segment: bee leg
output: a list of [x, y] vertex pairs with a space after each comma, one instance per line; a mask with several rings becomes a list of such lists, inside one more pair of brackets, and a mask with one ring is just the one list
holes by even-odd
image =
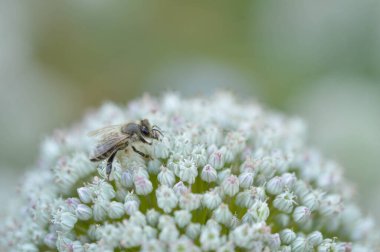
[[151, 145], [152, 145], [152, 142], [148, 142], [142, 135], [138, 134], [138, 136], [140, 140], [141, 141], [146, 144]]
[[115, 152], [108, 158], [107, 162], [106, 171], [107, 178], [109, 181], [109, 177], [111, 173], [112, 169], [112, 165], [114, 158], [116, 154], [116, 152]]
[[143, 157], [148, 159], [153, 160], [152, 157], [149, 156], [149, 155], [142, 152], [138, 150], [133, 146], [132, 147], [133, 151], [137, 153]]

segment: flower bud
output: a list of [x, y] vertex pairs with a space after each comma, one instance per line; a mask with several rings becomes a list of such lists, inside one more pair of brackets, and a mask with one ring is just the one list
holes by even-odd
[[244, 188], [248, 188], [252, 186], [254, 179], [254, 173], [252, 172], [245, 171], [239, 175], [239, 181], [240, 187]]
[[207, 208], [212, 210], [219, 206], [221, 204], [222, 200], [217, 191], [217, 189], [215, 189], [213, 190], [208, 192], [203, 195], [202, 200], [202, 204]]
[[216, 151], [214, 151], [210, 156], [208, 160], [208, 162], [211, 166], [217, 170], [221, 169], [224, 165], [224, 156], [222, 152], [218, 150]]
[[223, 190], [225, 194], [231, 197], [235, 195], [239, 190], [239, 182], [238, 178], [234, 175], [230, 175], [229, 177], [225, 178], [221, 185]]
[[228, 207], [228, 205], [222, 203], [219, 207], [214, 210], [213, 215], [214, 219], [220, 223], [225, 225], [228, 226], [232, 223], [231, 222], [233, 216]]
[[134, 180], [135, 190], [136, 190], [136, 194], [141, 195], [146, 195], [152, 192], [153, 188], [152, 184], [149, 179], [146, 178], [142, 176], [135, 176]]
[[158, 175], [157, 177], [160, 184], [170, 186], [168, 187], [172, 187], [174, 185], [175, 181], [175, 176], [173, 172], [169, 169], [167, 167], [161, 166], [161, 170]]
[[201, 203], [201, 199], [200, 195], [191, 193], [185, 193], [181, 195], [179, 199], [179, 204], [180, 208], [185, 209], [189, 211], [192, 211], [199, 208]]
[[60, 218], [61, 222], [60, 223], [60, 227], [61, 227], [63, 231], [69, 231], [73, 228], [77, 221], [78, 220], [76, 216], [73, 214], [69, 212], [62, 212]]
[[104, 221], [106, 219], [107, 215], [107, 208], [103, 203], [97, 202], [93, 205], [93, 212], [94, 220], [97, 221]]
[[300, 224], [304, 224], [310, 217], [311, 213], [310, 209], [304, 206], [299, 206], [297, 207], [296, 207], [293, 213], [293, 217], [294, 221]]
[[179, 196], [185, 193], [190, 191], [188, 187], [186, 187], [182, 181], [179, 181], [178, 183], [174, 185], [173, 189], [176, 195]]
[[211, 182], [213, 182], [217, 180], [217, 172], [211, 165], [207, 164], [202, 170], [201, 174], [201, 178], [202, 180], [210, 183]]
[[308, 240], [301, 236], [299, 236], [293, 241], [291, 245], [292, 249], [292, 251], [296, 252], [300, 252], [313, 251], [313, 247], [309, 244]]
[[291, 244], [296, 237], [296, 235], [292, 230], [288, 229], [285, 229], [280, 232], [280, 238], [282, 243], [287, 245]]
[[131, 188], [133, 185], [133, 175], [131, 171], [129, 170], [125, 171], [124, 171], [121, 176], [121, 181], [120, 179], [121, 185], [122, 185], [127, 188]]
[[168, 213], [172, 211], [172, 209], [176, 207], [178, 201], [177, 197], [172, 189], [165, 185], [162, 185], [156, 190], [157, 206], [164, 210], [165, 213]]
[[124, 203], [124, 208], [125, 212], [129, 215], [131, 215], [135, 212], [139, 210], [140, 202], [139, 198], [135, 194], [131, 193], [128, 193], [125, 198]]
[[281, 193], [282, 193], [283, 189], [284, 189], [284, 185], [282, 181], [281, 177], [276, 176], [269, 180], [267, 184], [266, 185], [266, 191], [271, 194], [273, 195], [277, 195]]
[[273, 202], [273, 206], [283, 212], [288, 213], [288, 214], [292, 212], [294, 203], [295, 203], [294, 201], [295, 195], [294, 197], [293, 193], [287, 191], [281, 194], [277, 195]]
[[307, 236], [307, 239], [312, 246], [317, 246], [322, 243], [323, 239], [323, 237], [321, 233], [322, 232], [316, 231], [315, 231], [311, 233]]
[[81, 220], [89, 220], [92, 216], [92, 209], [86, 205], [84, 204], [79, 204], [76, 210], [76, 216]]
[[270, 213], [268, 206], [266, 202], [256, 201], [252, 206], [252, 207], [248, 209], [245, 215], [243, 216], [242, 221], [246, 223], [250, 223], [263, 222], [269, 217], [269, 213]]
[[77, 189], [78, 195], [79, 197], [82, 202], [88, 204], [86, 203], [91, 203], [92, 199], [92, 193], [90, 189], [86, 187], [81, 187]]
[[157, 225], [159, 217], [160, 217], [160, 213], [153, 209], [149, 209], [146, 214], [146, 219], [149, 225], [155, 227]]
[[194, 240], [196, 240], [200, 233], [201, 229], [201, 225], [198, 223], [191, 223], [187, 226], [186, 231], [186, 235], [190, 238]]
[[123, 204], [119, 202], [113, 201], [112, 201], [109, 206], [108, 209], [108, 216], [112, 219], [116, 219], [121, 218], [124, 214], [125, 213]]
[[175, 242], [178, 238], [179, 236], [179, 232], [176, 227], [175, 225], [171, 225], [169, 224], [164, 226], [159, 235], [159, 239], [162, 241], [166, 243], [171, 243]]
[[174, 217], [176, 222], [178, 226], [178, 227], [182, 228], [186, 226], [186, 225], [190, 223], [192, 216], [190, 212], [185, 210], [179, 210], [174, 212]]
[[187, 182], [192, 185], [195, 181], [196, 176], [197, 178], [198, 173], [197, 168], [192, 160], [186, 159], [185, 160], [180, 162], [179, 167], [179, 176], [182, 181]]

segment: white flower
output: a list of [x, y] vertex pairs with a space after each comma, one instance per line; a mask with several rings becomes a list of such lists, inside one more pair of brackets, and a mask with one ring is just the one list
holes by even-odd
[[[343, 177], [341, 167], [307, 146], [305, 139], [305, 127], [299, 119], [290, 119], [280, 114], [265, 110], [258, 105], [247, 101], [239, 102], [226, 93], [202, 98], [183, 99], [172, 93], [158, 100], [147, 95], [123, 108], [107, 103], [97, 112], [93, 112], [72, 129], [60, 131], [45, 141], [34, 170], [27, 174], [9, 211], [0, 222], [0, 251], [37, 251], [41, 250], [87, 252], [125, 250], [148, 251], [313, 251], [377, 251], [380, 235], [373, 220], [362, 215], [359, 208], [352, 199], [352, 187]], [[152, 145], [144, 144], [137, 138], [132, 138], [127, 149], [118, 151], [112, 164], [110, 180], [106, 176], [107, 159], [101, 162], [92, 162], [87, 158], [97, 145], [87, 135], [90, 131], [111, 125], [130, 122], [138, 122], [145, 117], [154, 126], [154, 134], [158, 134], [158, 126], [163, 134], [159, 139], [147, 139]], [[146, 160], [130, 149], [131, 145], [152, 158]]]

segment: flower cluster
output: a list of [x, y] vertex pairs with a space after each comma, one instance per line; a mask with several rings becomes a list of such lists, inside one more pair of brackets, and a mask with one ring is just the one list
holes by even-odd
[[[106, 103], [99, 111], [91, 113], [79, 124], [66, 131], [58, 131], [44, 141], [36, 167], [27, 174], [20, 188], [20, 194], [16, 197], [13, 210], [0, 225], [0, 248], [4, 251], [112, 251], [116, 250], [169, 251], [362, 251], [376, 250], [378, 234], [371, 219], [363, 216], [358, 208], [352, 201], [353, 188], [342, 178], [342, 170], [335, 162], [325, 159], [315, 150], [305, 146], [305, 126], [301, 120], [264, 110], [257, 104], [236, 101], [232, 95], [220, 93], [208, 98], [184, 99], [174, 94], [169, 94], [160, 99], [154, 99], [148, 96], [130, 103], [126, 108]], [[136, 143], [140, 149], [152, 156], [152, 160], [143, 159], [131, 150], [119, 151], [113, 163], [113, 168], [109, 181], [105, 173], [105, 162], [91, 163], [87, 157], [94, 147], [95, 141], [87, 136], [88, 131], [107, 126], [136, 120], [146, 118], [164, 130], [164, 137], [150, 145]]]

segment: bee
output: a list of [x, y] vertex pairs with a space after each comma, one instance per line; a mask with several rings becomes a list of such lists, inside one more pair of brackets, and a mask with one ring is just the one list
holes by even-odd
[[134, 152], [147, 159], [152, 159], [149, 155], [144, 153], [136, 148], [133, 144], [136, 143], [142, 143], [152, 145], [152, 140], [154, 139], [158, 140], [159, 136], [163, 136], [163, 135], [159, 127], [155, 125], [151, 126], [149, 121], [145, 119], [138, 121], [138, 123], [132, 122], [120, 125], [112, 125], [90, 132], [89, 135], [99, 138], [99, 141], [93, 153], [90, 158], [90, 161], [95, 162], [105, 160], [107, 160], [106, 171], [108, 181], [112, 168], [112, 164], [116, 154], [118, 151], [123, 150], [130, 146]]

